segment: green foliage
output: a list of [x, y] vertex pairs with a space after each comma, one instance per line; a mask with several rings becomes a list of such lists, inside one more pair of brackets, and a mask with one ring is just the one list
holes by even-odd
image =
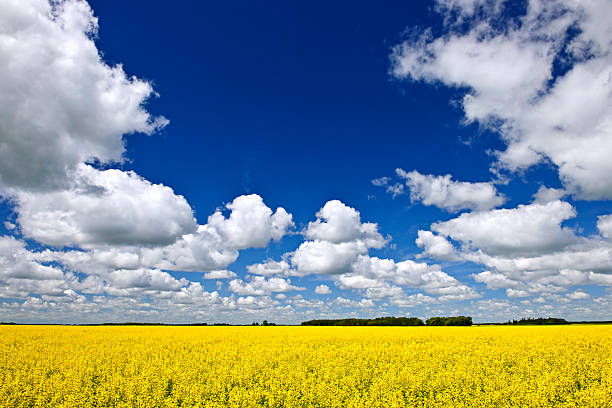
[[519, 320], [513, 320], [506, 323], [509, 325], [556, 325], [571, 324], [571, 323], [561, 318], [555, 318], [549, 317], [547, 318], [522, 318]]
[[421, 319], [413, 317], [392, 317], [382, 317], [371, 319], [359, 319], [355, 318], [339, 319], [324, 319], [305, 321], [300, 324], [304, 326], [423, 326], [424, 324]]
[[433, 317], [426, 320], [426, 325], [431, 326], [472, 326], [472, 318], [469, 316], [456, 316], [454, 317]]

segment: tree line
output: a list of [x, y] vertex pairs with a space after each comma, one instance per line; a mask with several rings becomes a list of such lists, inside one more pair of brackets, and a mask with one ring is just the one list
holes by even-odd
[[559, 318], [547, 317], [549, 318], [522, 318], [519, 320], [513, 320], [506, 323], [508, 325], [557, 325], [572, 324], [565, 319]]
[[456, 316], [454, 317], [433, 317], [426, 320], [426, 325], [429, 326], [470, 326], [473, 324], [472, 317], [468, 316]]
[[320, 319], [305, 321], [300, 324], [303, 326], [426, 326], [468, 326], [472, 325], [472, 318], [468, 316], [446, 317], [433, 317], [424, 322], [420, 319], [415, 317], [380, 317], [372, 319], [344, 318], [346, 319]]

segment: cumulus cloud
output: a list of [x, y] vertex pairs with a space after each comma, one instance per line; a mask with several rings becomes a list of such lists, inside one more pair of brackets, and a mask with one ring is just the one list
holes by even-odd
[[362, 224], [359, 212], [337, 200], [327, 202], [317, 214], [317, 220], [309, 223], [303, 234], [307, 238], [312, 240], [302, 243], [291, 256], [291, 263], [296, 267], [299, 274], [339, 274], [347, 271], [358, 255], [368, 253], [370, 248], [381, 248], [388, 242], [378, 231], [378, 224], [367, 222]]
[[540, 186], [538, 190], [533, 196], [534, 202], [538, 203], [545, 204], [549, 202], [560, 200], [566, 196], [567, 192], [563, 189], [549, 188], [544, 186]]
[[268, 295], [274, 292], [284, 292], [304, 290], [306, 289], [304, 288], [291, 285], [291, 281], [289, 279], [277, 278], [274, 277], [268, 278], [261, 276], [254, 276], [248, 283], [240, 279], [235, 279], [229, 282], [229, 289], [234, 292], [243, 295], [259, 296]]
[[380, 248], [386, 243], [382, 236], [377, 229], [377, 224], [368, 222], [362, 223], [360, 217], [360, 213], [356, 210], [346, 205], [338, 200], [330, 200], [316, 214], [318, 220], [309, 223], [304, 233], [306, 238], [321, 241], [325, 241], [336, 244], [341, 243], [360, 241], [369, 247], [376, 248]]
[[60, 281], [64, 279], [64, 274], [61, 269], [51, 266], [45, 266], [33, 259], [32, 254], [27, 250], [24, 242], [9, 236], [2, 236], [0, 239], [0, 279], [16, 279], [39, 280], [55, 280]]
[[265, 205], [262, 198], [256, 194], [238, 196], [225, 207], [231, 211], [229, 217], [225, 218], [221, 211], [217, 211], [208, 218], [208, 225], [216, 230], [221, 236], [229, 248], [242, 249], [253, 247], [257, 248], [267, 246], [270, 240], [278, 241], [285, 235], [288, 229], [294, 226], [291, 214], [287, 213], [285, 209], [280, 207], [273, 213], [271, 209]]
[[503, 204], [505, 200], [503, 196], [498, 193], [494, 185], [488, 182], [461, 182], [453, 180], [449, 174], [441, 176], [427, 175], [422, 174], [416, 171], [407, 172], [399, 168], [395, 170], [397, 174], [404, 181], [405, 185], [410, 191], [410, 197], [413, 202], [421, 202], [425, 205], [430, 206], [435, 206], [444, 210], [454, 212], [467, 209], [476, 210], [487, 210]]
[[0, 82], [0, 186], [37, 191], [69, 186], [73, 173], [81, 163], [96, 160], [102, 163], [123, 161], [124, 145], [123, 135], [138, 132], [151, 134], [169, 122], [162, 117], [153, 117], [142, 106], [154, 93], [151, 84], [135, 77], [128, 77], [121, 65], [109, 66], [102, 59], [92, 38], [96, 35], [98, 21], [85, 1], [48, 2], [39, 0], [3, 1], [0, 26]]
[[612, 214], [608, 215], [598, 216], [597, 227], [598, 229], [602, 236], [603, 236], [608, 239], [612, 239]]
[[315, 240], [302, 243], [293, 254], [291, 258], [292, 264], [296, 267], [298, 272], [303, 275], [312, 274], [339, 274], [347, 271], [356, 259], [359, 254], [366, 254], [369, 248], [361, 241], [337, 243], [337, 244], [326, 241]]
[[270, 260], [266, 260], [265, 262], [256, 264], [248, 265], [247, 268], [248, 272], [255, 275], [268, 276], [286, 276], [295, 275], [297, 271], [292, 270], [288, 262], [284, 260], [278, 261]]
[[567, 297], [572, 300], [580, 300], [589, 299], [590, 297], [591, 296], [587, 293], [581, 290], [578, 290], [571, 293], [567, 294]]
[[134, 270], [116, 270], [109, 274], [109, 282], [114, 289], [134, 289], [160, 291], [176, 291], [183, 287], [187, 286], [188, 282], [185, 278], [178, 280], [171, 276], [169, 273], [153, 269], [138, 269]]
[[40, 192], [18, 191], [15, 196], [19, 224], [24, 235], [41, 243], [58, 247], [69, 246], [77, 246], [85, 248], [103, 245], [133, 245], [158, 246], [172, 244], [177, 238], [196, 231], [197, 225], [190, 206], [183, 197], [174, 193], [169, 187], [151, 183], [134, 173], [112, 169], [101, 171], [84, 164], [77, 166], [75, 181], [71, 189]]
[[324, 284], [319, 284], [321, 285], [317, 285], [314, 291], [317, 294], [322, 295], [331, 294], [331, 290], [328, 286]]
[[444, 237], [439, 235], [435, 235], [430, 231], [419, 230], [417, 239], [414, 241], [418, 246], [423, 249], [423, 252], [416, 257], [429, 257], [441, 260], [449, 260], [451, 261], [459, 259], [454, 246]]
[[467, 248], [478, 248], [489, 254], [538, 254], [555, 251], [577, 242], [578, 238], [571, 229], [561, 226], [562, 222], [576, 216], [576, 211], [568, 202], [555, 201], [544, 204], [535, 203], [528, 205], [520, 205], [516, 208], [493, 210], [487, 212], [465, 213], [456, 218], [443, 222], [432, 224], [431, 229], [445, 237], [449, 237], [460, 242]]
[[[428, 31], [395, 47], [392, 56], [392, 73], [397, 77], [415, 81], [436, 82], [467, 90], [462, 102], [466, 122], [476, 122], [499, 133], [506, 146], [505, 150], [496, 152], [497, 161], [493, 169], [515, 171], [548, 161], [554, 164], [568, 192], [579, 198], [590, 200], [612, 198], [612, 162], [608, 159], [612, 150], [612, 84], [610, 80], [612, 60], [612, 31], [604, 16], [612, 14], [612, 5], [606, 0], [597, 0], [586, 2], [546, 1], [532, 0], [528, 2], [526, 12], [513, 24], [496, 25], [505, 6], [479, 1], [460, 2], [439, 0], [437, 9], [445, 19], [445, 34], [435, 38]], [[552, 70], [555, 63], [565, 68], [557, 74]], [[570, 35], [571, 30], [578, 31], [578, 35]]]
[[441, 270], [440, 265], [430, 265], [409, 260], [397, 262], [391, 259], [384, 259], [361, 255], [352, 266], [350, 273], [340, 275], [337, 280], [340, 287], [346, 289], [378, 289], [378, 291], [370, 291], [380, 297], [383, 292], [393, 294], [392, 284], [421, 289], [427, 293], [440, 296], [440, 300], [464, 300], [479, 297], [478, 293], [471, 288]]
[[[222, 271], [238, 258], [239, 252], [235, 245], [242, 245], [243, 243], [228, 239], [227, 232], [219, 232], [216, 228], [224, 223], [217, 218], [213, 224], [207, 224], [198, 226], [196, 231], [181, 236], [171, 245], [151, 247], [132, 245], [101, 245], [85, 250], [58, 251], [48, 250], [41, 252], [37, 257], [41, 260], [49, 262], [59, 262], [74, 271], [82, 272], [90, 274], [95, 273], [101, 274], [117, 269], [155, 268], [160, 270], [202, 272]], [[250, 236], [253, 243], [262, 244], [264, 238], [272, 239], [279, 237], [277, 228], [271, 220], [273, 215], [266, 217], [255, 217], [249, 225], [245, 226], [246, 230], [242, 231], [240, 224], [233, 227], [232, 233], [237, 235], [244, 234]], [[256, 196], [265, 208], [270, 215], [272, 211], [262, 202], [260, 197]], [[257, 231], [259, 241], [253, 240], [253, 231]], [[228, 219], [232, 219], [233, 212], [238, 210], [232, 210]], [[217, 217], [216, 212], [208, 220]], [[230, 278], [228, 270], [226, 274]], [[84, 215], [83, 219], [88, 220]]]
[[203, 279], [227, 279], [236, 278], [237, 276], [238, 275], [234, 272], [229, 270], [216, 270], [205, 273], [204, 272]]

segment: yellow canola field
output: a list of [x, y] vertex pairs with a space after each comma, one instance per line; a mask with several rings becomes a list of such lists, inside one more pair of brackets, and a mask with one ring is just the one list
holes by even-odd
[[585, 325], [548, 327], [249, 327], [106, 327], [0, 326], [0, 407], [479, 407], [612, 407], [612, 326]]

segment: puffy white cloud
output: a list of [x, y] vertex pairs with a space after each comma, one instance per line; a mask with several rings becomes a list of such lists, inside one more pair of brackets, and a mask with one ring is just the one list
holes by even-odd
[[587, 293], [581, 290], [578, 290], [571, 293], [567, 294], [567, 297], [572, 300], [580, 300], [589, 299], [590, 297], [591, 296]]
[[184, 235], [175, 243], [166, 247], [149, 250], [142, 250], [144, 259], [159, 269], [183, 271], [203, 272], [224, 269], [238, 258], [238, 252], [235, 248], [229, 247], [216, 229], [207, 225], [200, 225], [196, 233]]
[[226, 208], [231, 211], [230, 216], [226, 219], [221, 212], [217, 211], [208, 218], [208, 225], [216, 230], [220, 234], [227, 246], [237, 249], [243, 249], [253, 247], [257, 248], [267, 246], [270, 240], [278, 241], [286, 234], [288, 229], [294, 226], [291, 214], [287, 213], [285, 209], [280, 207], [273, 213], [271, 209], [264, 204], [263, 200], [258, 194], [240, 196], [234, 199], [232, 203], [227, 204]]
[[229, 270], [216, 270], [205, 273], [204, 272], [203, 279], [230, 279], [238, 277], [236, 276], [238, 275], [234, 272]]
[[64, 276], [63, 271], [55, 267], [42, 265], [34, 260], [30, 252], [25, 248], [25, 244], [21, 241], [9, 236], [0, 236], [0, 279], [5, 279], [9, 278], [16, 279], [49, 280], [63, 280]]
[[606, 215], [600, 216], [598, 217], [597, 226], [598, 229], [602, 236], [603, 236], [608, 239], [612, 239], [612, 214], [608, 214], [610, 215]]
[[337, 277], [337, 282], [341, 289], [364, 289], [381, 287], [386, 286], [382, 280], [369, 278], [362, 275], [356, 274], [344, 274]]
[[487, 253], [500, 255], [509, 254], [540, 254], [559, 250], [579, 240], [572, 230], [560, 226], [563, 221], [575, 217], [576, 213], [573, 207], [567, 202], [555, 201], [544, 204], [535, 203], [528, 205], [520, 205], [516, 208], [493, 210], [487, 212], [465, 213], [454, 219], [444, 222], [439, 222], [432, 225], [432, 230], [444, 236], [460, 242], [467, 248], [479, 248]]
[[503, 288], [507, 289], [520, 287], [521, 283], [518, 281], [510, 279], [509, 277], [501, 273], [497, 273], [490, 271], [484, 271], [477, 274], [472, 275], [475, 281], [487, 284], [486, 285], [488, 289], [496, 289]]
[[423, 252], [416, 257], [424, 257], [426, 256], [442, 260], [458, 260], [459, 258], [453, 245], [443, 236], [435, 235], [430, 231], [419, 230], [417, 239], [415, 241], [419, 247], [423, 248]]
[[292, 270], [288, 262], [284, 260], [278, 261], [270, 260], [266, 260], [265, 262], [256, 264], [248, 265], [247, 268], [248, 272], [252, 274], [264, 276], [287, 276], [294, 275], [297, 273], [293, 270]]
[[[612, 6], [608, 0], [579, 1], [529, 1], [526, 13], [517, 24], [506, 25], [501, 29], [491, 22], [497, 20], [504, 7], [494, 7], [482, 2], [458, 2], [445, 0], [437, 3], [445, 20], [447, 33], [435, 39], [428, 32], [419, 38], [407, 41], [397, 46], [392, 55], [393, 73], [398, 77], [417, 81], [438, 82], [454, 87], [467, 88], [462, 105], [467, 123], [476, 121], [500, 134], [507, 146], [506, 150], [498, 152], [495, 169], [521, 170], [549, 159], [555, 166], [567, 190], [575, 196], [584, 199], [612, 198], [612, 163], [608, 158], [612, 149], [612, 84], [610, 80], [612, 60], [612, 32], [604, 17], [612, 12]], [[553, 76], [553, 65], [558, 62], [568, 67], [558, 76]], [[568, 29], [580, 30], [578, 35], [568, 40]], [[474, 13], [476, 3], [480, 12]]]
[[460, 282], [455, 278], [442, 271], [439, 265], [430, 265], [407, 260], [398, 263], [391, 259], [383, 259], [361, 255], [353, 265], [350, 273], [338, 276], [337, 282], [342, 289], [367, 289], [382, 288], [380, 292], [371, 291], [380, 295], [389, 289], [389, 283], [421, 289], [430, 294], [437, 295], [443, 300], [464, 300], [481, 296], [471, 288]]
[[93, 40], [97, 29], [97, 20], [86, 2], [77, 0], [50, 2], [39, 0], [2, 1], [2, 12], [0, 16], [0, 129], [0, 186], [19, 189], [42, 190], [68, 186], [72, 178], [71, 174], [80, 163], [95, 160], [104, 163], [121, 161], [124, 150], [123, 135], [135, 132], [150, 134], [168, 123], [163, 117], [153, 118], [142, 106], [154, 94], [151, 84], [125, 74], [121, 65], [109, 66], [102, 59]]
[[153, 269], [138, 269], [134, 270], [117, 270], [110, 273], [108, 281], [112, 288], [117, 289], [133, 289], [159, 291], [176, 291], [188, 285], [188, 280], [184, 278], [178, 280], [171, 276], [169, 273]]
[[430, 303], [434, 303], [436, 300], [435, 298], [425, 295], [421, 293], [416, 294], [407, 296], [391, 297], [389, 301], [393, 304], [403, 308], [410, 308], [421, 305]]
[[[147, 247], [134, 245], [118, 246], [106, 245], [92, 248], [85, 251], [56, 251], [46, 250], [36, 255], [39, 260], [47, 262], [59, 262], [74, 271], [102, 274], [118, 269], [154, 268], [163, 270], [201, 272], [221, 271], [236, 260], [239, 254], [237, 249], [230, 245], [235, 245], [236, 241], [230, 241], [213, 226], [208, 224], [198, 226], [197, 231], [183, 235], [170, 245], [154, 247]], [[269, 231], [273, 231], [274, 227], [268, 221]], [[239, 230], [235, 229], [235, 234], [240, 234]], [[265, 224], [267, 220], [258, 220]]]
[[64, 296], [64, 291], [70, 288], [75, 279], [72, 275], [66, 273], [56, 266], [45, 265], [37, 260], [34, 253], [27, 249], [25, 243], [10, 236], [0, 236], [0, 298], [26, 298], [31, 294]]
[[386, 242], [377, 229], [377, 224], [373, 223], [362, 223], [360, 217], [360, 213], [353, 208], [347, 206], [338, 200], [331, 200], [326, 203], [321, 210], [316, 213], [317, 221], [309, 223], [304, 233], [307, 239], [325, 241], [336, 244], [348, 242], [363, 241], [368, 247], [379, 248], [383, 246]]
[[317, 285], [314, 291], [317, 294], [322, 295], [331, 294], [331, 290], [328, 286], [324, 284], [319, 284], [321, 285]]
[[239, 279], [235, 279], [229, 282], [229, 289], [232, 291], [241, 295], [246, 295], [259, 296], [268, 295], [274, 292], [286, 292], [300, 290], [305, 290], [305, 288], [298, 287], [291, 285], [291, 281], [287, 279], [271, 277], [273, 278], [267, 278], [260, 276], [254, 276], [249, 282], [245, 282]]
[[442, 209], [453, 212], [466, 209], [477, 210], [487, 210], [503, 204], [505, 200], [503, 196], [498, 193], [494, 185], [488, 182], [461, 182], [452, 180], [449, 174], [441, 176], [428, 175], [424, 175], [416, 171], [407, 172], [398, 168], [396, 171], [397, 175], [404, 180], [406, 186], [410, 191], [410, 197], [413, 202], [419, 201], [428, 206], [435, 206]]
[[370, 308], [375, 306], [374, 302], [370, 299], [362, 299], [359, 301], [357, 301], [341, 297], [337, 297], [333, 302], [333, 304], [341, 307], [345, 307]]
[[338, 243], [336, 244], [326, 241], [315, 240], [303, 242], [293, 254], [291, 258], [291, 262], [297, 269], [299, 273], [303, 275], [312, 274], [340, 274], [348, 271], [350, 267], [356, 259], [358, 255], [368, 253], [368, 247], [362, 241]]
[[313, 240], [303, 242], [291, 256], [291, 264], [296, 267], [299, 274], [339, 274], [347, 272], [359, 254], [367, 254], [370, 248], [382, 248], [388, 241], [379, 233], [377, 224], [368, 222], [362, 224], [359, 212], [337, 200], [327, 202], [317, 214], [317, 221], [309, 223], [304, 233], [305, 237]]
[[79, 165], [74, 183], [71, 189], [40, 192], [18, 191], [15, 196], [18, 219], [23, 235], [41, 243], [58, 247], [67, 246], [79, 246], [84, 248], [103, 245], [133, 245], [156, 246], [172, 244], [178, 238], [188, 233], [195, 232], [197, 225], [190, 206], [183, 197], [175, 194], [169, 187], [153, 184], [134, 173], [112, 169], [101, 171], [86, 165]]
[[530, 296], [530, 294], [528, 291], [517, 289], [508, 288], [507, 290], [506, 288], [506, 293], [509, 298], [521, 298]]
[[538, 190], [533, 196], [534, 202], [538, 203], [545, 204], [549, 202], [560, 200], [568, 194], [564, 189], [548, 188], [544, 186], [540, 186]]

